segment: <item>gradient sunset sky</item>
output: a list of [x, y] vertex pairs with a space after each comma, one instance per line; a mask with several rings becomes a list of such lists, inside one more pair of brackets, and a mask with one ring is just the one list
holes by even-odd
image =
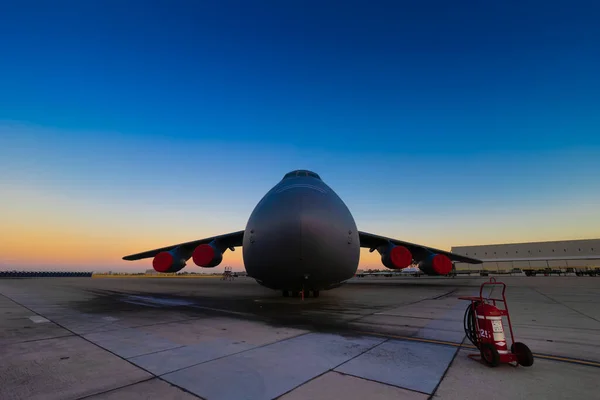
[[[122, 255], [242, 229], [258, 200], [290, 170], [303, 168], [315, 171], [344, 199], [361, 230], [446, 249], [456, 245], [590, 238], [600, 238], [600, 3], [596, 1], [555, 2], [529, 1], [386, 1], [54, 1], [5, 2], [0, 7], [0, 269], [146, 270], [152, 261], [124, 262]], [[241, 251], [226, 253], [222, 264], [242, 269]], [[381, 268], [378, 255], [362, 252], [361, 267]]]

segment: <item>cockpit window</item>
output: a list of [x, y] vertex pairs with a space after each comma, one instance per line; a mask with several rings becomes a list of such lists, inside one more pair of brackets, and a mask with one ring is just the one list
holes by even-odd
[[311, 171], [305, 170], [297, 170], [289, 172], [285, 175], [283, 179], [294, 177], [312, 177], [321, 180], [320, 176], [317, 174]]

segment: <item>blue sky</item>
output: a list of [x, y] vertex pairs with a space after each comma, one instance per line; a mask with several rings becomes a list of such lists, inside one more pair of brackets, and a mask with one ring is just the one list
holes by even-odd
[[[37, 230], [44, 215], [66, 213], [61, 222], [47, 222], [47, 233], [72, 231], [96, 241], [96, 232], [105, 232], [104, 240], [132, 240], [141, 228], [159, 227], [160, 233], [134, 245], [151, 248], [155, 244], [243, 228], [255, 203], [287, 171], [301, 167], [316, 170], [346, 201], [362, 229], [448, 248], [452, 245], [525, 240], [553, 240], [600, 235], [600, 55], [600, 4], [594, 2], [416, 2], [204, 1], [25, 1], [0, 5], [0, 161], [5, 197], [2, 205], [14, 218], [3, 222], [20, 226], [22, 243]], [[19, 262], [13, 243], [0, 249], [0, 261]], [[82, 210], [79, 218], [71, 218], [74, 207]], [[30, 209], [39, 210], [39, 216], [32, 220]]]

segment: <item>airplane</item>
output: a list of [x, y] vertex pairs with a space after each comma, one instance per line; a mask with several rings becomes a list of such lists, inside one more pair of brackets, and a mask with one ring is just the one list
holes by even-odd
[[453, 262], [480, 264], [480, 260], [417, 244], [359, 231], [350, 210], [338, 195], [314, 172], [307, 170], [295, 170], [286, 174], [258, 203], [251, 214], [244, 230], [168, 246], [122, 257], [130, 261], [153, 257], [153, 268], [159, 273], [175, 273], [183, 269], [190, 257], [198, 267], [214, 268], [222, 262], [224, 251], [235, 251], [235, 247], [242, 247], [244, 264], [248, 275], [267, 288], [282, 291], [283, 297], [296, 296], [301, 292], [306, 296], [319, 297], [319, 290], [328, 290], [338, 287], [357, 273], [361, 247], [368, 248], [370, 252], [378, 251], [383, 265], [392, 270], [401, 270], [415, 264], [426, 275], [448, 275], [453, 267]]

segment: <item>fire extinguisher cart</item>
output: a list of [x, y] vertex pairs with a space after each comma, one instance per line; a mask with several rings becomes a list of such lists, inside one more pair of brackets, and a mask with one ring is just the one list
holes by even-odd
[[[529, 348], [521, 342], [515, 342], [509, 313], [505, 296], [506, 286], [503, 282], [499, 282], [493, 277], [481, 285], [479, 296], [459, 297], [459, 299], [471, 301], [465, 312], [464, 324], [466, 335], [476, 348], [480, 351], [480, 355], [474, 354], [469, 355], [470, 358], [480, 357], [488, 366], [495, 367], [502, 363], [509, 363], [514, 362], [518, 365], [529, 367], [533, 364], [533, 356]], [[507, 346], [502, 320], [503, 316], [507, 318], [511, 339], [510, 352]], [[502, 286], [502, 298], [491, 298], [492, 290], [498, 286]], [[487, 286], [491, 292], [485, 298], [483, 292]], [[497, 307], [502, 304], [502, 308]]]

